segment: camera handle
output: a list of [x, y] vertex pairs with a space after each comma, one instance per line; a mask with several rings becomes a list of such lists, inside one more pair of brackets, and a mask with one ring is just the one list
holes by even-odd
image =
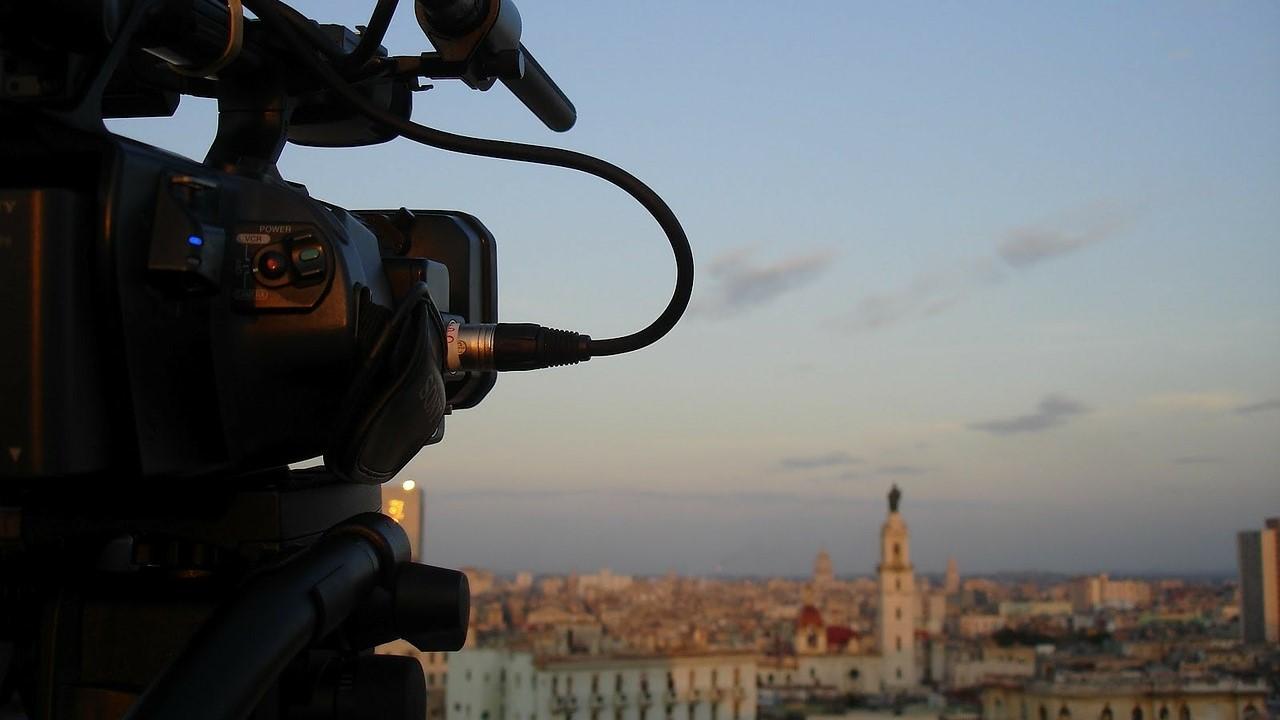
[[[381, 513], [362, 513], [332, 528], [319, 541], [281, 564], [252, 576], [239, 593], [219, 608], [125, 716], [133, 720], [179, 717], [195, 720], [247, 717], [300, 651], [329, 636], [354, 614], [363, 640], [376, 644], [401, 636], [433, 650], [457, 650], [463, 645], [469, 611], [469, 591], [464, 574], [409, 562], [410, 546], [403, 528]], [[419, 674], [416, 685], [405, 690], [425, 697], [425, 686]]]

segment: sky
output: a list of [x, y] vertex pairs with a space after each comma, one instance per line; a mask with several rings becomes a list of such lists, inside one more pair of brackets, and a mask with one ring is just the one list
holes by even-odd
[[[1234, 534], [1280, 512], [1280, 5], [1270, 2], [1069, 3], [910, 3], [524, 0], [524, 42], [577, 105], [579, 124], [564, 136], [548, 131], [500, 86], [484, 94], [447, 80], [415, 98], [414, 120], [457, 132], [561, 146], [601, 156], [631, 171], [661, 193], [685, 224], [699, 265], [693, 307], [667, 339], [644, 351], [569, 368], [503, 375], [483, 405], [449, 417], [445, 441], [420, 453], [404, 472], [426, 494], [426, 562], [541, 572], [808, 574], [818, 548], [827, 548], [839, 574], [872, 573], [889, 485], [900, 484], [917, 569], [936, 573], [954, 555], [962, 571], [1193, 572], [1234, 570]], [[500, 317], [611, 337], [643, 326], [666, 304], [675, 272], [666, 241], [642, 209], [612, 185], [564, 170], [457, 156], [400, 140], [370, 149], [285, 149], [280, 171], [324, 200], [350, 208], [455, 208], [478, 216], [498, 238]], [[112, 122], [111, 128], [198, 158], [205, 152], [216, 120], [213, 103], [186, 98], [175, 118]], [[428, 50], [405, 0], [385, 43], [394, 55]], [[371, 6], [335, 1], [294, 3], [323, 21], [363, 24]]]

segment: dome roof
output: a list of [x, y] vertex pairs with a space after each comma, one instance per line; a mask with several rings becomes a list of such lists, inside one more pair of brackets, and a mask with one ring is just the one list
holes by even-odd
[[797, 626], [801, 628], [812, 627], [823, 627], [823, 622], [821, 614], [817, 608], [811, 604], [807, 604], [802, 607], [797, 619]]

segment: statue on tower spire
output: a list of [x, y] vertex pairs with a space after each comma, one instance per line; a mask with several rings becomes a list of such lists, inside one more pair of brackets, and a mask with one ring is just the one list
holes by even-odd
[[889, 507], [891, 513], [896, 513], [898, 511], [902, 495], [901, 491], [895, 483], [892, 487], [888, 495]]

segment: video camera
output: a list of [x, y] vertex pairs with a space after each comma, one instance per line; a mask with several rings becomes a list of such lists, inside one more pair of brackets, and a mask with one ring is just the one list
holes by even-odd
[[[465, 638], [468, 600], [464, 575], [411, 562], [405, 532], [379, 513], [378, 485], [392, 478], [423, 446], [442, 439], [445, 414], [479, 405], [503, 370], [534, 370], [637, 350], [664, 336], [682, 315], [692, 290], [692, 254], [677, 218], [652, 190], [614, 165], [572, 151], [456, 135], [411, 122], [412, 99], [425, 80], [456, 79], [482, 91], [500, 81], [553, 131], [572, 128], [577, 111], [522, 43], [520, 16], [511, 0], [416, 0], [416, 17], [435, 52], [392, 58], [381, 45], [397, 0], [379, 0], [361, 32], [314, 22], [278, 0], [0, 0], [0, 446], [0, 691], [33, 717], [420, 717], [422, 673], [366, 649], [402, 636], [423, 650], [456, 650]], [[635, 334], [604, 340], [539, 325], [497, 322], [496, 240], [476, 217], [447, 210], [347, 210], [315, 199], [275, 168], [285, 142], [320, 147], [367, 146], [399, 137], [466, 154], [556, 165], [593, 174], [619, 186], [648, 208], [668, 237], [677, 260], [677, 287], [661, 316]], [[218, 99], [218, 130], [203, 163], [107, 132], [103, 118], [172, 115], [183, 94]], [[324, 466], [293, 472], [288, 465], [320, 456]], [[370, 694], [398, 699], [395, 707], [363, 701]]]

